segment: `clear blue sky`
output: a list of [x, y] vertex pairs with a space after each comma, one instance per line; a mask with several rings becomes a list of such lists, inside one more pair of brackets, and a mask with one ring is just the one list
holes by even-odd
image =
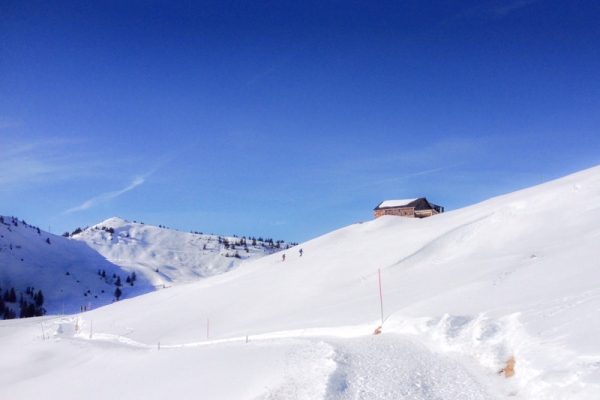
[[0, 214], [13, 215], [58, 234], [96, 223], [113, 216], [186, 231], [259, 236], [301, 242], [355, 222], [371, 220], [373, 208], [382, 200], [425, 196], [449, 211], [539, 183], [600, 164], [600, 3], [594, 0], [352, 1], [5, 1], [0, 1]]

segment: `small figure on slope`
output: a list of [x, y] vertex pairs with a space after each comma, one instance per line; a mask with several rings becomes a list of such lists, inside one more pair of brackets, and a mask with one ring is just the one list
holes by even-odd
[[282, 261], [285, 261], [285, 254], [282, 254]]
[[300, 249], [299, 251], [300, 257], [301, 257], [303, 253], [303, 249]]

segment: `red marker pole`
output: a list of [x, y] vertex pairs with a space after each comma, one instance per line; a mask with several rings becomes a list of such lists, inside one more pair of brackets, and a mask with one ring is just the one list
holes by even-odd
[[383, 308], [382, 293], [381, 276], [380, 269], [378, 269], [379, 286], [380, 296], [381, 313], [382, 327], [383, 325], [384, 320], [383, 313]]

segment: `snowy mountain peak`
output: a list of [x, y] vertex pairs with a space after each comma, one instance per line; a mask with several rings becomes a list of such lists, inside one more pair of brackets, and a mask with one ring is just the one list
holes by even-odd
[[96, 225], [94, 226], [99, 226], [97, 227], [104, 226], [111, 227], [115, 228], [124, 226], [130, 224], [131, 224], [131, 222], [116, 216], [107, 219]]
[[129, 270], [134, 270], [144, 275], [158, 288], [184, 283], [194, 282], [200, 279], [223, 273], [238, 267], [244, 263], [277, 252], [289, 246], [284, 243], [252, 239], [182, 232], [159, 226], [146, 225], [142, 222], [131, 222], [118, 217], [113, 217], [82, 231], [78, 230], [71, 238], [84, 242], [112, 262]]

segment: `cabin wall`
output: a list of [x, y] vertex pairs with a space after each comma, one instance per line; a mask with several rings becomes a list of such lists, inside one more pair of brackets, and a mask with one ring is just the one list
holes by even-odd
[[391, 215], [411, 218], [415, 217], [415, 212], [414, 208], [392, 208], [390, 209], [385, 209], [375, 210], [375, 219], [376, 219], [384, 215]]
[[423, 218], [432, 216], [437, 214], [439, 213], [435, 210], [431, 209], [427, 210], [421, 210], [415, 211], [415, 217], [418, 218]]
[[404, 205], [395, 207], [391, 206], [380, 208], [379, 207], [386, 202], [379, 203], [381, 204], [373, 210], [375, 219], [385, 215], [390, 215], [411, 218], [426, 218], [444, 212], [444, 208], [440, 206], [430, 203], [424, 198], [418, 198]]

